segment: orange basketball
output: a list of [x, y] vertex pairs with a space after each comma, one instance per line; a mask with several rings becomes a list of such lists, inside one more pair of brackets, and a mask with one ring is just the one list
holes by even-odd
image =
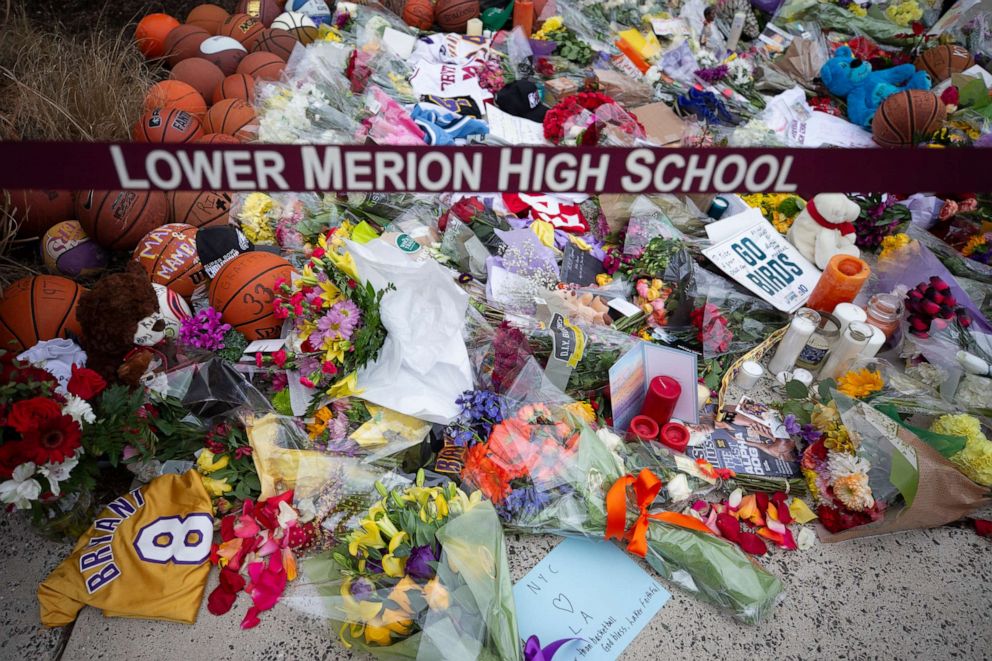
[[252, 52], [269, 52], [278, 56], [288, 62], [290, 56], [298, 43], [297, 38], [291, 33], [286, 30], [277, 28], [266, 28], [259, 36], [252, 48]]
[[206, 115], [205, 120], [205, 125], [207, 133], [224, 133], [243, 140], [248, 140], [257, 133], [257, 120], [254, 108], [239, 99], [223, 99], [213, 105]]
[[480, 16], [480, 5], [479, 0], [438, 0], [434, 15], [436, 24], [445, 32], [453, 32], [464, 33], [468, 19]]
[[144, 101], [144, 110], [148, 112], [158, 108], [183, 110], [193, 115], [201, 115], [206, 111], [207, 105], [202, 95], [190, 84], [177, 80], [163, 80], [153, 85], [146, 94]]
[[254, 52], [245, 57], [238, 66], [237, 73], [249, 75], [257, 80], [266, 80], [277, 81], [281, 76], [286, 64], [280, 57], [272, 53], [264, 52]]
[[232, 200], [230, 193], [221, 191], [170, 191], [167, 195], [170, 206], [171, 217], [175, 223], [184, 223], [196, 228], [227, 224]]
[[140, 238], [152, 230], [159, 227], [167, 222], [169, 208], [165, 193], [158, 191], [84, 191], [76, 195], [76, 215], [85, 232], [100, 245], [106, 248], [116, 250], [131, 250], [136, 246]]
[[940, 82], [973, 66], [975, 62], [974, 58], [968, 50], [960, 46], [947, 44], [934, 47], [924, 51], [915, 61], [916, 70], [926, 70], [934, 83]]
[[200, 45], [212, 35], [206, 29], [192, 25], [181, 25], [170, 32], [165, 41], [165, 53], [169, 65], [173, 67], [185, 59], [198, 56]]
[[245, 13], [237, 13], [230, 16], [221, 26], [219, 33], [222, 36], [227, 36], [232, 38], [239, 42], [247, 49], [251, 48], [265, 27], [261, 22]]
[[236, 73], [225, 78], [214, 90], [212, 96], [212, 101], [215, 104], [225, 99], [238, 99], [250, 104], [254, 102], [255, 92], [255, 81], [250, 75], [243, 73]]
[[242, 254], [225, 264], [212, 280], [209, 289], [209, 304], [221, 313], [222, 320], [246, 336], [249, 341], [278, 338], [282, 322], [274, 317], [273, 306], [277, 281], [290, 279], [293, 270], [290, 264], [283, 258], [268, 252], [256, 251]]
[[[10, 196], [10, 210], [18, 223], [18, 236], [23, 237], [42, 236], [46, 231], [60, 222], [73, 218], [74, 197], [72, 192], [60, 190], [12, 190], [7, 192]], [[0, 207], [3, 206], [5, 197], [0, 190]]]
[[912, 146], [929, 139], [932, 134], [941, 128], [946, 117], [946, 107], [936, 95], [928, 91], [916, 90], [908, 90], [891, 95], [882, 102], [872, 120], [873, 140], [882, 147], [903, 147]]
[[80, 296], [84, 289], [72, 280], [60, 276], [40, 275], [26, 277], [16, 281], [6, 288], [0, 301], [0, 349], [9, 349], [17, 353], [27, 350], [39, 342], [67, 336], [67, 332], [81, 334], [75, 311]]
[[156, 108], [146, 113], [132, 129], [132, 139], [137, 142], [162, 143], [185, 143], [194, 141], [204, 132], [200, 120], [195, 116], [185, 111], [173, 108]]
[[434, 7], [430, 0], [408, 0], [403, 8], [402, 19], [410, 26], [418, 29], [424, 31], [430, 30], [434, 22]]
[[172, 79], [186, 83], [196, 90], [200, 95], [205, 103], [209, 103], [214, 89], [222, 82], [225, 76], [219, 67], [205, 59], [198, 57], [194, 57], [182, 61], [173, 68], [170, 75]]
[[168, 287], [187, 299], [192, 296], [196, 288], [208, 280], [199, 258], [196, 247], [196, 228], [182, 223], [169, 223], [153, 230], [140, 239], [131, 260], [140, 264], [149, 275], [151, 282]]
[[269, 26], [272, 22], [282, 11], [280, 4], [273, 0], [239, 0], [235, 12], [244, 13], [255, 18], [265, 26]]
[[176, 19], [164, 13], [156, 13], [143, 17], [136, 27], [134, 38], [139, 49], [146, 58], [150, 59], [162, 57], [165, 53], [165, 41], [169, 33], [180, 25]]
[[218, 35], [221, 24], [229, 17], [229, 13], [223, 8], [213, 4], [203, 4], [195, 7], [188, 13], [185, 23], [189, 25], [194, 25], [203, 28], [212, 35]]
[[208, 144], [240, 144], [243, 142], [236, 137], [220, 133], [209, 133], [203, 135], [194, 142], [198, 142]]

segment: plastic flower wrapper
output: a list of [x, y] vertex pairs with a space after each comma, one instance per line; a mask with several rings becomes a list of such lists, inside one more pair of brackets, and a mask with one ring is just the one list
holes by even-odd
[[905, 43], [913, 37], [910, 23], [924, 18], [924, 3], [913, 0], [896, 0], [870, 5], [865, 10], [862, 3], [852, 2], [847, 4], [847, 9], [839, 3], [825, 2], [818, 0], [787, 0], [779, 9], [775, 16], [774, 20], [777, 25], [784, 25], [793, 22], [816, 23], [823, 29], [838, 31], [845, 34], [864, 34], [881, 43], [890, 44]]
[[873, 292], [892, 292], [900, 288], [904, 291], [908, 291], [929, 278], [936, 277], [946, 283], [958, 306], [966, 309], [975, 326], [986, 332], [992, 332], [992, 323], [982, 314], [980, 309], [960, 286], [949, 270], [943, 265], [937, 255], [918, 239], [893, 251], [885, 259], [879, 260], [873, 274], [871, 283]]
[[289, 490], [294, 490], [293, 504], [308, 521], [314, 521], [336, 542], [354, 524], [356, 514], [369, 505], [375, 481], [381, 479], [390, 470], [403, 468], [404, 458], [411, 453], [418, 458], [421, 439], [402, 435], [426, 432], [423, 427], [388, 431], [376, 441], [369, 438], [374, 417], [360, 422], [351, 419], [359, 417], [345, 407], [350, 405], [343, 400], [330, 403], [327, 414], [321, 408], [316, 416], [306, 421], [293, 417], [245, 412], [242, 417], [252, 449], [252, 456], [261, 487], [261, 500]]
[[375, 484], [380, 498], [359, 514], [359, 521], [337, 548], [304, 561], [300, 586], [285, 600], [290, 606], [332, 620], [332, 634], [347, 648], [360, 650], [384, 659], [522, 659], [504, 537], [500, 522], [491, 504], [476, 496], [470, 497], [449, 482], [426, 486], [422, 472], [414, 483], [387, 488], [381, 481]]
[[697, 517], [659, 509], [656, 500], [664, 484], [654, 471], [645, 468], [636, 477], [629, 473], [616, 449], [621, 439], [607, 429], [595, 432], [577, 417], [552, 422], [546, 404], [527, 405], [495, 428], [488, 441], [469, 448], [462, 477], [466, 486], [478, 488], [492, 500], [508, 528], [522, 532], [563, 534], [601, 539], [624, 538], [629, 551], [646, 559], [651, 568], [688, 591], [724, 609], [745, 622], [754, 623], [770, 613], [780, 599], [782, 583], [750, 560], [738, 547], [715, 536]]
[[704, 358], [709, 359], [727, 355], [747, 352], [774, 331], [788, 323], [788, 316], [780, 312], [771, 305], [747, 293], [742, 292], [726, 279], [703, 269], [697, 269], [693, 289], [689, 295], [693, 301], [690, 321], [695, 330], [694, 339], [701, 347]]
[[[639, 256], [643, 254], [650, 241], [658, 236], [667, 239], [680, 239], [684, 236], [674, 225], [665, 212], [647, 196], [640, 195], [636, 197], [630, 208], [630, 218], [624, 240], [623, 251], [625, 255]], [[659, 274], [649, 274], [653, 277]]]
[[[989, 502], [987, 489], [972, 482], [928, 443], [923, 441], [907, 427], [868, 404], [834, 392], [836, 408], [854, 448], [854, 454], [847, 454], [844, 460], [827, 459], [832, 486], [829, 492], [818, 488], [821, 500], [847, 496], [860, 479], [859, 491], [865, 488], [864, 474], [867, 478], [867, 513], [836, 507], [817, 508], [821, 523], [836, 534], [820, 534], [821, 540], [830, 542], [897, 531], [940, 526], [958, 519]], [[837, 474], [842, 476], [843, 484], [837, 484]], [[804, 456], [804, 468], [809, 459]]]

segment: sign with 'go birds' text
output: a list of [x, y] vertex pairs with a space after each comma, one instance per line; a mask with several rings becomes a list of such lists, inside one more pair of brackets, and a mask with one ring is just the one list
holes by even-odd
[[248, 145], [111, 143], [0, 142], [0, 187], [10, 189], [176, 190], [394, 192], [672, 193], [795, 192], [804, 196], [827, 191], [987, 190], [992, 149], [772, 149], [608, 147], [453, 147], [362, 145]]

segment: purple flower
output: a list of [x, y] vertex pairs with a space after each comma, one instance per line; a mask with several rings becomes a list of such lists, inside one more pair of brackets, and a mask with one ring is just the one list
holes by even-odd
[[359, 577], [350, 584], [350, 594], [358, 601], [366, 600], [374, 593], [374, 586], [371, 581], [363, 577]]
[[715, 67], [713, 67], [700, 69], [695, 72], [699, 78], [708, 83], [715, 83], [720, 81], [727, 77], [729, 70], [726, 64], [721, 64]]
[[788, 414], [784, 419], [784, 425], [787, 432], [791, 435], [798, 435], [801, 431], [801, 425], [797, 421], [796, 416], [792, 414]]
[[436, 558], [433, 550], [430, 545], [414, 547], [411, 551], [406, 564], [406, 573], [416, 579], [427, 580], [432, 579], [436, 572], [434, 568], [430, 563], [436, 562]]
[[800, 433], [802, 439], [811, 444], [821, 439], [824, 434], [814, 426], [809, 424], [803, 424]]
[[361, 314], [356, 304], [350, 300], [343, 300], [334, 304], [324, 317], [317, 321], [317, 327], [321, 334], [322, 340], [349, 340], [361, 318]]
[[374, 574], [381, 574], [383, 571], [381, 564], [381, 561], [374, 558], [369, 557], [366, 561], [366, 569], [370, 572]]
[[202, 349], [209, 351], [217, 351], [225, 348], [223, 337], [232, 328], [229, 324], [221, 322], [221, 316], [220, 312], [211, 307], [206, 307], [192, 317], [181, 320], [180, 325], [179, 340], [180, 344], [190, 347]]

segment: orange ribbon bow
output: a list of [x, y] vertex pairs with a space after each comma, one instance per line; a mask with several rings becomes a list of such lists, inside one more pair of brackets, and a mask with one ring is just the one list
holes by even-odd
[[[645, 468], [635, 477], [629, 474], [622, 477], [613, 484], [606, 496], [607, 518], [606, 539], [629, 539], [628, 550], [641, 557], [645, 557], [647, 552], [647, 540], [646, 536], [649, 520], [655, 520], [710, 534], [714, 534], [702, 522], [690, 516], [674, 512], [649, 513], [648, 509], [655, 499], [663, 486], [662, 482], [653, 472]], [[626, 530], [627, 510], [627, 488], [632, 484], [639, 513], [633, 525]]]

